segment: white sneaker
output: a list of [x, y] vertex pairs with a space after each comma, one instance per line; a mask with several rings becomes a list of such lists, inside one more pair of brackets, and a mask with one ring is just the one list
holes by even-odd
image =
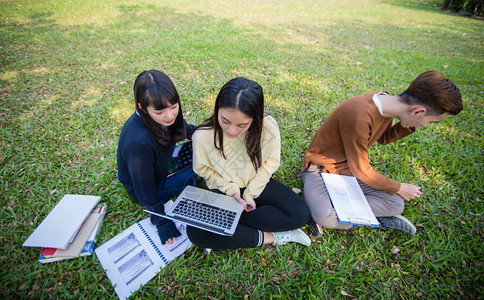
[[299, 243], [306, 246], [310, 246], [311, 244], [311, 239], [300, 229], [295, 229], [297, 230], [293, 230], [281, 232], [275, 232], [273, 233], [274, 237], [274, 241], [273, 245], [283, 245], [289, 242], [294, 242]]

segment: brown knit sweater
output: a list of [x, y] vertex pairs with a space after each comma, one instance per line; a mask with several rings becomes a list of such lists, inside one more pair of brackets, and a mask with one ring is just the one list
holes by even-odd
[[370, 165], [368, 156], [370, 147], [376, 142], [384, 145], [402, 138], [414, 132], [415, 128], [403, 128], [399, 122], [392, 126], [393, 118], [386, 118], [381, 115], [372, 99], [375, 92], [369, 92], [346, 100], [337, 107], [322, 124], [309, 146], [304, 158], [304, 167], [308, 168], [309, 164], [321, 166], [323, 172], [345, 175], [354, 176], [371, 186], [393, 195], [400, 189], [400, 183], [384, 176], [375, 171]]

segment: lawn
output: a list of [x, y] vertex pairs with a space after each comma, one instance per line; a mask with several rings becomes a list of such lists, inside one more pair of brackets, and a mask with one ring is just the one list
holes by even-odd
[[303, 189], [298, 176], [306, 148], [321, 123], [336, 106], [347, 98], [370, 90], [382, 90], [398, 95], [421, 72], [432, 69], [441, 71], [459, 87], [464, 99], [464, 110], [405, 139], [386, 146], [375, 146], [371, 152], [372, 165], [387, 176], [402, 182], [412, 182], [423, 187], [424, 197], [406, 203], [405, 216], [418, 226], [417, 235], [410, 237], [398, 232], [366, 228], [353, 232], [328, 230], [308, 248], [295, 244], [213, 252], [207, 257], [195, 245], [166, 267], [131, 298], [335, 298], [356, 297], [365, 299], [418, 298], [483, 298], [483, 233], [484, 21], [455, 15], [438, 9], [440, 1], [406, 0], [324, 0], [272, 1], [268, 0], [192, 1], [105, 0], [65, 1], [42, 0], [30, 1], [0, 0], [0, 190], [1, 210], [0, 261], [1, 299], [116, 298], [115, 292], [95, 255], [43, 265], [37, 261], [39, 250], [20, 246], [65, 194], [99, 195], [109, 207], [97, 241], [99, 246], [134, 223], [147, 217], [140, 206], [133, 203], [117, 179], [116, 154], [117, 141], [122, 125], [134, 110], [132, 91], [134, 79], [143, 70], [160, 69], [171, 77], [181, 97], [186, 119], [197, 125], [210, 115], [216, 94], [225, 82], [236, 76], [243, 76], [259, 82], [264, 89], [267, 110], [280, 124], [282, 139], [282, 165], [274, 177], [290, 186]]

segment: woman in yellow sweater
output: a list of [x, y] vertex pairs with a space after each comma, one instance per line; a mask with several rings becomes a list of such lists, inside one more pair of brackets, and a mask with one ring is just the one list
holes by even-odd
[[216, 98], [214, 114], [197, 128], [192, 137], [194, 156], [194, 171], [200, 176], [204, 178], [209, 189], [231, 196], [246, 206], [234, 235], [230, 237], [219, 235], [192, 227], [187, 228], [188, 236], [194, 244], [203, 248], [223, 249], [256, 247], [265, 244], [281, 245], [290, 242], [297, 242], [309, 246], [311, 242], [310, 238], [299, 228], [305, 225], [309, 218], [309, 209], [303, 200], [289, 188], [271, 177], [280, 165], [280, 155], [281, 145], [279, 128], [275, 120], [270, 116], [263, 114], [264, 98], [261, 86], [253, 81], [239, 77], [231, 80], [224, 85]]

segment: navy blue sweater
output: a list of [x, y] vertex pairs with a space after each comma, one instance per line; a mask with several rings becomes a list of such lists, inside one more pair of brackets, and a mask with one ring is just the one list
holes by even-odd
[[[142, 121], [139, 115], [134, 112], [124, 125], [120, 135], [117, 154], [118, 178], [124, 186], [131, 197], [137, 202], [141, 204], [151, 211], [162, 214], [164, 213], [164, 203], [157, 197], [158, 187], [166, 178], [170, 164], [170, 159], [173, 153], [175, 147], [175, 143], [164, 145], [159, 144], [151, 133], [146, 127]], [[158, 228], [163, 228], [163, 232], [159, 232], [160, 238], [166, 237], [163, 243], [168, 239], [180, 235], [173, 222], [167, 219], [159, 218], [156, 224]], [[185, 122], [187, 133], [187, 137], [190, 139], [195, 127]]]

